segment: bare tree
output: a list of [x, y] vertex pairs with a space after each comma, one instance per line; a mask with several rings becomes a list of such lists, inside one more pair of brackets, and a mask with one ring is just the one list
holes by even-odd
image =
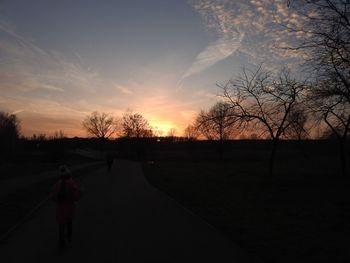
[[303, 22], [297, 21], [288, 21], [287, 28], [290, 34], [295, 35], [303, 36], [302, 40], [289, 48], [296, 50], [303, 50], [307, 55], [307, 66], [312, 69], [317, 81], [330, 80], [337, 83], [337, 85], [328, 87], [323, 85], [317, 88], [322, 90], [326, 89], [328, 95], [338, 95], [346, 97], [350, 102], [350, 82], [349, 78], [350, 60], [350, 1], [346, 0], [316, 0], [312, 1], [304, 0], [300, 0], [294, 5], [290, 5], [293, 9], [301, 15]]
[[37, 134], [33, 134], [31, 138], [30, 139], [30, 140], [37, 141], [41, 142], [46, 141], [48, 140], [48, 136], [44, 133], [39, 133]]
[[116, 121], [114, 117], [108, 114], [102, 112], [102, 114], [96, 111], [94, 112], [93, 112], [89, 115], [85, 117], [82, 124], [85, 130], [91, 135], [97, 138], [102, 139], [107, 139], [111, 137], [116, 131], [117, 129], [117, 125]]
[[10, 154], [14, 151], [14, 147], [16, 142], [19, 138], [20, 134], [20, 122], [17, 117], [16, 115], [7, 113], [5, 112], [0, 112], [0, 152], [2, 152], [6, 154]]
[[170, 137], [175, 137], [177, 132], [175, 128], [172, 128], [168, 131], [167, 136]]
[[234, 126], [237, 120], [233, 111], [234, 109], [230, 104], [222, 102], [218, 102], [212, 107], [207, 111], [201, 111], [198, 116], [196, 120], [196, 124], [197, 128], [207, 139], [212, 140], [218, 140], [222, 141], [230, 139], [234, 135], [238, 128]]
[[213, 136], [211, 127], [206, 125], [200, 125], [205, 122], [204, 116], [207, 114], [204, 110], [201, 110], [197, 117], [196, 116], [195, 123], [195, 127], [199, 132], [202, 135], [208, 140], [214, 140], [214, 136]]
[[318, 0], [312, 1], [302, 0], [303, 5], [297, 4], [289, 3], [290, 8], [294, 8], [303, 18], [304, 23], [297, 23], [289, 22], [287, 28], [291, 34], [298, 34], [304, 36], [302, 41], [288, 48], [296, 50], [302, 50], [307, 54], [306, 65], [312, 71], [314, 79], [314, 85], [310, 88], [309, 103], [312, 108], [315, 115], [319, 120], [323, 120], [338, 140], [339, 144], [339, 151], [343, 176], [347, 174], [346, 153], [346, 142], [350, 127], [350, 23], [350, 1], [346, 0]]
[[57, 140], [65, 139], [66, 137], [66, 136], [63, 130], [57, 130], [59, 131], [55, 131], [53, 135], [53, 136], [50, 137], [50, 139]]
[[34, 141], [38, 141], [41, 142], [46, 141], [48, 140], [48, 136], [44, 133], [39, 133], [37, 134], [33, 134], [31, 138], [30, 139]]
[[196, 126], [196, 125], [189, 124], [185, 129], [184, 132], [184, 136], [188, 139], [186, 140], [192, 141], [197, 140], [200, 135], [200, 133], [197, 127]]
[[253, 126], [255, 130], [261, 130], [262, 134], [267, 134], [272, 141], [272, 147], [269, 164], [269, 174], [272, 175], [274, 164], [276, 150], [279, 139], [285, 135], [287, 130], [292, 124], [290, 117], [294, 106], [298, 102], [300, 93], [304, 86], [297, 81], [292, 79], [288, 70], [281, 70], [276, 76], [270, 72], [264, 71], [261, 65], [254, 71], [243, 69], [243, 73], [235, 79], [231, 79], [226, 85], [218, 85], [222, 90], [222, 95], [234, 110], [234, 114], [239, 120], [243, 126], [248, 124]]
[[4, 112], [0, 112], [0, 137], [11, 138], [18, 139], [20, 135], [20, 123], [16, 115], [15, 114], [11, 114]]
[[[347, 175], [347, 163], [346, 150], [347, 138], [350, 133], [350, 103], [346, 101], [345, 97], [337, 96], [324, 96], [322, 91], [319, 93], [315, 88], [309, 97], [309, 104], [315, 116], [319, 120], [323, 120], [326, 125], [331, 132], [338, 141], [340, 161], [341, 170], [343, 175]], [[319, 82], [318, 85], [322, 85]]]
[[130, 138], [136, 138], [153, 137], [153, 134], [152, 129], [147, 120], [141, 114], [137, 113], [132, 113], [131, 111], [127, 111], [123, 116], [122, 121], [122, 127], [124, 136]]
[[298, 104], [300, 105], [294, 105], [291, 110], [289, 115], [288, 116], [288, 123], [290, 123], [289, 127], [286, 129], [285, 133], [286, 137], [291, 139], [295, 139], [299, 141], [307, 139], [309, 135], [308, 127], [306, 127], [308, 122], [308, 114], [307, 110], [304, 105]]
[[157, 127], [152, 127], [152, 137], [162, 137], [164, 133], [164, 131], [160, 129], [156, 126]]

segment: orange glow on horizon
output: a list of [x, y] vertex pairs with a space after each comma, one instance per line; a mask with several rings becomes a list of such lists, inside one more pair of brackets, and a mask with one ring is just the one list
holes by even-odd
[[176, 135], [179, 135], [179, 130], [176, 125], [175, 125], [170, 122], [162, 121], [155, 121], [151, 123], [150, 124], [155, 132], [157, 136], [167, 136], [171, 129], [175, 129], [176, 133]]
[[[62, 131], [64, 135], [68, 138], [79, 137], [85, 138], [90, 137], [87, 133], [82, 126], [82, 119], [66, 119], [62, 118], [58, 119], [47, 117], [36, 118], [25, 116], [19, 116], [21, 124], [21, 131], [22, 135], [28, 138], [32, 137], [34, 134], [39, 135], [46, 135], [47, 138], [54, 136], [56, 132]], [[156, 136], [167, 136], [173, 128], [176, 136], [182, 136], [183, 132], [183, 128], [177, 123], [171, 120], [165, 120], [156, 116], [152, 116], [149, 118], [145, 116], [149, 123]], [[122, 128], [120, 125], [118, 128], [119, 132], [115, 135], [111, 137], [114, 138], [122, 136], [121, 132]]]

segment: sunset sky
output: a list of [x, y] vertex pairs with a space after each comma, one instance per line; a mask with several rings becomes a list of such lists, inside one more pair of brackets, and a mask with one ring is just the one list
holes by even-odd
[[61, 129], [68, 136], [86, 136], [81, 124], [84, 117], [93, 111], [102, 111], [119, 117], [128, 109], [143, 114], [151, 124], [165, 134], [174, 127], [181, 136], [183, 128], [189, 124], [200, 109], [206, 109], [215, 103], [219, 90], [215, 83], [224, 83], [239, 72], [243, 66], [248, 67], [263, 62], [270, 69], [286, 64], [296, 66], [300, 57], [278, 48], [293, 40], [279, 24], [291, 21], [297, 22], [301, 19], [287, 7], [285, 0], [191, 0], [129, 0], [125, 1], [77, 0], [73, 1], [23, 0], [2, 0], [0, 4], [0, 110], [17, 114], [22, 124], [22, 131], [25, 136], [30, 136], [34, 133], [45, 133], [49, 135]]

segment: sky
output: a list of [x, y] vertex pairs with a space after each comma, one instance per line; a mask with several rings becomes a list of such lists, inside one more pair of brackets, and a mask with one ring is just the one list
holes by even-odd
[[172, 128], [179, 135], [201, 109], [207, 109], [217, 101], [220, 91], [216, 84], [226, 82], [238, 74], [243, 67], [253, 67], [262, 63], [271, 70], [286, 65], [297, 68], [300, 62], [300, 55], [280, 48], [303, 37], [297, 35], [291, 36], [281, 24], [302, 23], [302, 18], [288, 7], [285, 0], [127, 0], [123, 1], [91, 0], [59, 1], [37, 0], [1, 0], [0, 5], [0, 110], [16, 114], [21, 121], [22, 135], [43, 134], [52, 135], [56, 131], [62, 130], [68, 137], [87, 136], [81, 125], [83, 118], [95, 110], [121, 117], [126, 110], [141, 113], [153, 127], [165, 135]]

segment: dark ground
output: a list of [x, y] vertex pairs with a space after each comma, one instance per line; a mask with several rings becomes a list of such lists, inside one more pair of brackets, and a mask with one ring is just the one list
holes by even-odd
[[[251, 142], [237, 141], [226, 144], [221, 155], [219, 145], [208, 142], [192, 142], [153, 144], [124, 145], [121, 154], [134, 158], [145, 158], [143, 166], [146, 177], [154, 185], [222, 231], [224, 234], [251, 254], [269, 262], [350, 262], [350, 253], [348, 249], [350, 242], [350, 212], [349, 177], [340, 176], [339, 162], [335, 143], [312, 141], [301, 144], [294, 142], [286, 142], [279, 146], [273, 177], [267, 177], [269, 152], [269, 142]], [[50, 192], [54, 179], [49, 179], [6, 196], [1, 195], [0, 205], [1, 229], [2, 234], [14, 222], [45, 197]], [[19, 176], [24, 178], [42, 172], [56, 170], [61, 162], [73, 165], [90, 161], [70, 156], [66, 160], [52, 161], [37, 159], [38, 156], [23, 156], [15, 162], [5, 162], [0, 165], [0, 183]], [[81, 170], [82, 175], [88, 170]]]
[[350, 196], [349, 192], [350, 180], [340, 176], [339, 165], [336, 152], [318, 147], [306, 149], [303, 153], [296, 147], [281, 147], [279, 151], [274, 176], [269, 178], [266, 174], [269, 150], [249, 148], [227, 151], [225, 160], [201, 160], [194, 155], [192, 159], [188, 157], [175, 161], [170, 158], [161, 158], [145, 162], [143, 166], [146, 177], [154, 185], [222, 231], [229, 238], [252, 254], [257, 256], [265, 262], [350, 262]]
[[[24, 219], [26, 215], [41, 203], [50, 193], [54, 184], [57, 180], [59, 176], [58, 167], [63, 164], [67, 164], [71, 168], [74, 176], [78, 177], [86, 173], [97, 169], [104, 165], [88, 158], [71, 154], [67, 154], [64, 159], [54, 160], [47, 160], [47, 156], [43, 153], [33, 152], [27, 152], [19, 157], [1, 164], [0, 167], [0, 189], [4, 189], [1, 186], [12, 185], [12, 180], [21, 181], [21, 186], [13, 189], [5, 189], [0, 192], [0, 236], [3, 237], [6, 232], [14, 226]], [[30, 180], [35, 176], [35, 180]]]
[[139, 163], [122, 160], [118, 160], [112, 167], [112, 171], [108, 174], [106, 166], [94, 171], [88, 171], [85, 175], [78, 178], [78, 184], [84, 188], [82, 197], [77, 204], [76, 215], [73, 221], [73, 241], [63, 252], [58, 249], [58, 241], [57, 224], [55, 220], [55, 206], [54, 202], [48, 202], [29, 220], [24, 224], [7, 240], [0, 245], [0, 260], [7, 263], [32, 262], [38, 263], [43, 262], [119, 262], [132, 263], [136, 262], [155, 263], [174, 262], [189, 263], [195, 262], [210, 263], [215, 262], [226, 263], [256, 263], [260, 260], [251, 261], [251, 257], [208, 224], [150, 185], [143, 176], [141, 167]]

